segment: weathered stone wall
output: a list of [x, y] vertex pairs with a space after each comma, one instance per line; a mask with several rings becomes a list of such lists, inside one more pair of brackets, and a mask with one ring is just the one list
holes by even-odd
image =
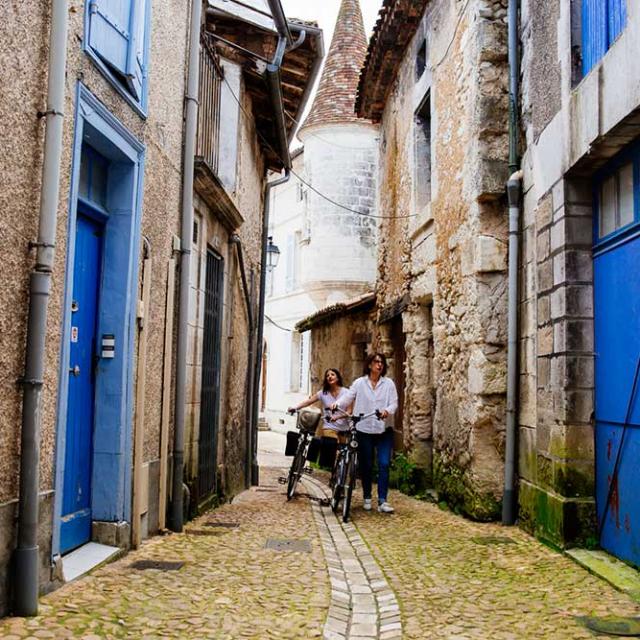
[[[48, 320], [45, 385], [42, 401], [41, 480], [42, 501], [41, 518], [42, 585], [51, 585], [51, 553], [57, 406], [68, 224], [69, 199], [77, 81], [81, 80], [146, 147], [142, 226], [141, 231], [151, 242], [153, 265], [150, 315], [147, 319], [148, 338], [146, 379], [144, 460], [152, 471], [150, 495], [157, 495], [159, 442], [167, 262], [171, 254], [172, 235], [178, 232], [180, 204], [185, 56], [189, 11], [188, 4], [174, 0], [152, 6], [148, 117], [143, 120], [117, 93], [81, 48], [84, 37], [84, 3], [79, 0], [69, 2], [69, 35], [67, 49], [66, 100], [56, 255]], [[16, 382], [23, 372], [28, 298], [28, 275], [34, 260], [27, 244], [35, 239], [37, 231], [44, 129], [44, 120], [38, 119], [37, 112], [45, 109], [50, 18], [50, 6], [9, 0], [0, 6], [0, 57], [3, 69], [0, 91], [2, 153], [0, 159], [3, 187], [0, 197], [0, 230], [6, 266], [0, 291], [0, 371], [0, 443], [0, 511], [13, 514], [17, 500], [21, 406], [21, 389]], [[12, 519], [9, 526], [0, 526], [0, 614], [6, 606], [7, 569], [15, 534]], [[150, 532], [157, 528], [157, 506], [151, 505], [148, 513], [154, 516], [145, 526]]]
[[363, 375], [364, 362], [367, 354], [372, 350], [372, 337], [376, 314], [372, 311], [360, 311], [334, 319], [329, 323], [316, 326], [311, 330], [311, 354], [310, 358], [311, 378], [311, 393], [318, 391], [322, 386], [324, 372], [329, 368], [336, 368], [341, 372], [345, 385], [350, 386], [354, 380]]
[[[501, 493], [504, 416], [506, 321], [506, 233], [504, 204], [500, 201], [507, 176], [506, 95], [506, 3], [471, 2], [462, 16], [450, 2], [432, 2], [405, 58], [384, 111], [381, 130], [379, 212], [398, 219], [381, 221], [377, 291], [382, 315], [409, 292], [409, 306], [401, 313], [406, 340], [404, 432], [416, 460], [433, 476], [436, 487], [462, 510], [477, 518], [495, 517]], [[415, 198], [415, 114], [430, 90], [431, 107], [431, 198], [428, 206], [418, 209]], [[425, 73], [416, 79], [416, 56], [426, 37], [428, 56]], [[388, 330], [382, 327], [378, 339], [385, 349], [391, 349]], [[433, 447], [433, 469], [429, 469]]]

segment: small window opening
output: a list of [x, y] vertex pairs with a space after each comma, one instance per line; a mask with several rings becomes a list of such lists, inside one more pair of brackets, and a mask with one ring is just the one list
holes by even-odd
[[417, 211], [420, 212], [431, 200], [431, 132], [432, 128], [431, 121], [431, 105], [430, 94], [428, 94], [415, 115], [415, 153], [414, 184], [415, 202]]
[[425, 38], [419, 47], [417, 52], [416, 61], [416, 73], [417, 79], [420, 79], [426, 70], [427, 60], [427, 42]]

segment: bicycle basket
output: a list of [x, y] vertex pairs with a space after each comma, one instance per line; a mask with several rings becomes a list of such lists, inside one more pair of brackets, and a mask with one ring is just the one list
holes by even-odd
[[297, 422], [297, 428], [300, 430], [310, 434], [315, 434], [317, 428], [321, 419], [321, 412], [310, 410], [303, 410], [298, 413]]

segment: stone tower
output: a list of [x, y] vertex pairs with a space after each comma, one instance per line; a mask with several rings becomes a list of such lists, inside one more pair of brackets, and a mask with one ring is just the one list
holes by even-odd
[[330, 48], [313, 105], [298, 134], [305, 146], [304, 163], [306, 178], [312, 187], [308, 192], [306, 236], [308, 243], [304, 249], [301, 270], [301, 283], [319, 308], [356, 296], [372, 288], [376, 274], [376, 218], [372, 217], [376, 212], [377, 126], [356, 116], [354, 108], [359, 77], [366, 55], [367, 43], [359, 0], [342, 0]]

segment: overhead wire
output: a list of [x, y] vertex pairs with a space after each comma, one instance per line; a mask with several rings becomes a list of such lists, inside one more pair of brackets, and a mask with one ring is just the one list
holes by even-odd
[[295, 330], [286, 328], [280, 325], [269, 317], [266, 313], [264, 318], [274, 326], [279, 329], [286, 332], [291, 332], [291, 333]]
[[[341, 209], [360, 216], [377, 219], [402, 219], [415, 218], [419, 214], [412, 214], [397, 216], [389, 216], [366, 213], [352, 208], [338, 202], [320, 191], [297, 173], [292, 167], [289, 172], [296, 177], [299, 181], [319, 196], [328, 202]], [[232, 96], [238, 105], [241, 111], [250, 122], [252, 117], [243, 106], [240, 100], [229, 83], [226, 77], [223, 76], [223, 80]], [[257, 131], [257, 135], [263, 142], [276, 156], [284, 164], [282, 157], [273, 147], [261, 132]]]

